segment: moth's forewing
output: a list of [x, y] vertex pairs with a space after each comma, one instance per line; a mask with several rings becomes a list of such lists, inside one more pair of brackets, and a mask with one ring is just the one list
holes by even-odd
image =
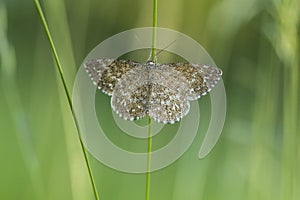
[[189, 100], [195, 100], [205, 95], [209, 92], [210, 92], [220, 78], [222, 74], [222, 71], [216, 67], [211, 66], [202, 64], [179, 63], [173, 63], [171, 64], [170, 64], [173, 68], [181, 73], [186, 79], [189, 83], [190, 87], [190, 89], [188, 97]]
[[211, 90], [217, 83], [221, 78], [223, 72], [222, 71], [222, 70], [217, 67], [204, 64], [190, 64], [194, 67], [199, 71], [205, 82], [208, 88], [208, 92], [212, 91]]
[[104, 58], [102, 59], [94, 59], [90, 60], [84, 64], [84, 66], [87, 72], [96, 86], [105, 93], [111, 96], [113, 92], [115, 85], [120, 81], [121, 77], [125, 74], [130, 70], [139, 65], [140, 64], [132, 61], [124, 60], [117, 60]]

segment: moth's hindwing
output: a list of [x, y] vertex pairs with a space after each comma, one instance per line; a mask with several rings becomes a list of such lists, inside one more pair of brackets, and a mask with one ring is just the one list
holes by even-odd
[[114, 89], [111, 101], [111, 105], [114, 111], [122, 118], [131, 120], [143, 118], [147, 114], [150, 95], [151, 89], [151, 83], [149, 82], [148, 73], [147, 69], [142, 66], [139, 66], [134, 69], [136, 70], [131, 70], [124, 75], [118, 83]]
[[150, 77], [152, 84], [152, 88], [148, 115], [158, 122], [167, 123], [173, 123], [178, 121], [182, 118], [188, 113], [189, 109], [189, 103], [187, 99], [189, 88], [189, 84], [185, 78], [179, 72], [175, 70], [167, 64], [158, 64], [151, 70]]

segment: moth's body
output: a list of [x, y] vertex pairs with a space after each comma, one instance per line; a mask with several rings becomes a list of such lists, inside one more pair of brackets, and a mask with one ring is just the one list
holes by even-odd
[[111, 96], [111, 105], [114, 111], [122, 118], [131, 120], [138, 119], [148, 116], [159, 122], [166, 123], [173, 123], [178, 121], [188, 113], [189, 109], [189, 100], [195, 100], [208, 93], [220, 79], [222, 72], [219, 68], [206, 65], [183, 63], [160, 64], [149, 62], [142, 64], [128, 60], [98, 59], [87, 61], [84, 65], [94, 84], [105, 93]]

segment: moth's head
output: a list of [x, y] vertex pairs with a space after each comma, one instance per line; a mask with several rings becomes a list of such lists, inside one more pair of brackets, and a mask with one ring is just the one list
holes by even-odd
[[155, 62], [153, 62], [153, 61], [149, 59], [146, 63], [146, 65], [150, 67], [154, 67], [155, 66]]

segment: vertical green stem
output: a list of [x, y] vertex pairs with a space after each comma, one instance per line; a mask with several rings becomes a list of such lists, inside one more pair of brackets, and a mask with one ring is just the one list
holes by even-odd
[[[151, 160], [152, 142], [152, 121], [151, 117], [149, 117], [148, 132], [148, 143], [147, 156], [148, 154], [147, 160], [147, 164], [146, 183], [146, 200], [150, 200], [150, 193], [151, 175]], [[155, 54], [156, 48], [156, 36], [157, 18], [157, 0], [153, 0], [153, 25], [152, 40], [152, 44], [151, 55], [150, 57], [153, 62], [156, 62]]]
[[152, 143], [152, 120], [149, 116], [148, 133], [148, 147], [147, 151], [148, 153], [147, 162], [147, 166], [146, 183], [146, 200], [149, 200], [150, 198], [150, 186], [151, 180], [150, 182], [151, 176], [150, 177], [151, 173], [151, 159]]
[[152, 43], [151, 56], [151, 60], [154, 61], [155, 61], [155, 57], [156, 45], [156, 35], [157, 19], [157, 0], [153, 0], [153, 23], [152, 27], [153, 25], [152, 39]]
[[276, 19], [279, 26], [278, 29], [278, 41], [275, 43], [284, 68], [283, 75], [283, 134], [282, 141], [283, 139], [282, 163], [281, 196], [282, 199], [300, 199], [299, 186], [299, 179], [300, 175], [299, 170], [299, 132], [298, 128], [299, 114], [299, 84], [300, 80], [299, 73], [299, 31], [298, 27], [299, 23], [299, 5], [300, 5], [298, 0], [283, 0], [278, 4], [276, 4], [278, 16]]
[[56, 64], [59, 74], [63, 84], [64, 90], [66, 94], [69, 106], [72, 113], [73, 118], [75, 122], [76, 128], [78, 132], [78, 135], [85, 161], [87, 166], [88, 172], [92, 186], [94, 195], [96, 200], [99, 200], [98, 192], [97, 191], [96, 186], [92, 173], [91, 167], [89, 162], [87, 153], [84, 146], [80, 133], [78, 122], [75, 113], [73, 109], [70, 92], [69, 91], [67, 87], [66, 81], [65, 81], [63, 72], [59, 58], [50, 32], [44, 15], [41, 6], [39, 2], [39, 0], [34, 0], [36, 7], [40, 17], [50, 45]]

